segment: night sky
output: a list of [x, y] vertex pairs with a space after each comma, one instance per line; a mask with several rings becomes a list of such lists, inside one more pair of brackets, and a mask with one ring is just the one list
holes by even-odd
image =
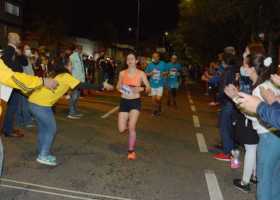
[[[133, 37], [133, 33], [128, 33], [128, 27], [136, 28], [137, 20], [137, 0], [78, 0], [50, 0], [46, 1], [30, 0], [26, 0], [26, 4], [25, 17], [27, 25], [29, 21], [39, 17], [39, 16], [49, 18], [55, 23], [56, 20], [62, 20], [66, 30], [66, 34], [97, 38], [101, 35], [100, 31], [105, 24], [108, 26], [113, 27], [118, 33], [118, 39], [125, 39], [129, 37]], [[141, 34], [143, 39], [154, 37], [159, 37], [164, 31], [168, 31], [176, 28], [178, 17], [178, 0], [142, 0], [142, 8], [141, 23], [142, 27]]]

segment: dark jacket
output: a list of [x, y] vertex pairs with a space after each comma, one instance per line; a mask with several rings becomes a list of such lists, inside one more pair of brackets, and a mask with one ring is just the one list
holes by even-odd
[[263, 121], [278, 129], [280, 129], [280, 103], [276, 102], [271, 105], [269, 105], [264, 102], [263, 102], [258, 106], [257, 111], [258, 116], [261, 118], [262, 122]]
[[230, 84], [235, 84], [236, 82], [235, 68], [232, 66], [228, 66], [224, 71], [221, 76], [220, 86], [219, 87], [218, 100], [221, 105], [224, 105], [231, 101], [231, 99], [227, 97], [227, 96], [224, 92], [225, 87]]
[[8, 46], [4, 51], [2, 57], [3, 62], [11, 69], [16, 72], [23, 72], [23, 65], [19, 62], [21, 62], [21, 59], [16, 55], [16, 51], [14, 47], [10, 46]]

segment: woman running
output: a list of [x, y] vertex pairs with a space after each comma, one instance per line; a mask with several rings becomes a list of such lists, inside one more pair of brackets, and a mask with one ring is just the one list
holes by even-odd
[[[129, 131], [128, 154], [128, 160], [135, 160], [136, 158], [135, 148], [136, 138], [136, 125], [140, 114], [141, 108], [141, 102], [140, 93], [144, 91], [149, 92], [150, 90], [150, 86], [146, 75], [143, 71], [136, 69], [137, 63], [137, 58], [134, 53], [130, 53], [127, 57], [127, 61], [128, 69], [124, 70], [120, 72], [118, 81], [117, 88], [121, 93], [120, 107], [119, 111], [118, 124], [119, 131], [122, 133], [127, 130]], [[146, 86], [142, 88], [142, 82]]]

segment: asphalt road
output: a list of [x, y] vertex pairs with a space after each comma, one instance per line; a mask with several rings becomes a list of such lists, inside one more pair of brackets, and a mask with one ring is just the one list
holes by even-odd
[[117, 112], [113, 113], [106, 118], [101, 117], [116, 107], [119, 101], [117, 94], [100, 94], [81, 99], [80, 107], [82, 112], [85, 116], [79, 120], [70, 120], [66, 118], [67, 108], [67, 102], [63, 99], [57, 106], [56, 118], [58, 125], [58, 132], [53, 150], [60, 163], [57, 167], [46, 167], [36, 163], [36, 128], [27, 130], [26, 136], [21, 139], [4, 139], [6, 157], [5, 168], [0, 187], [0, 200], [67, 200], [71, 199], [94, 200], [220, 200], [255, 200], [255, 186], [253, 186], [253, 192], [249, 194], [243, 193], [232, 186], [232, 179], [241, 177], [241, 170], [231, 170], [228, 163], [214, 160], [207, 147], [211, 146], [219, 141], [217, 126], [217, 108], [208, 107], [209, 98], [202, 95], [200, 90], [193, 86], [189, 92], [181, 91], [178, 98], [178, 109], [168, 108], [165, 100], [162, 117], [156, 118], [151, 115], [151, 101], [149, 97], [144, 98], [143, 110], [138, 125], [138, 140], [137, 144], [138, 160], [129, 162], [126, 157], [127, 149], [127, 135], [120, 135], [117, 130]]

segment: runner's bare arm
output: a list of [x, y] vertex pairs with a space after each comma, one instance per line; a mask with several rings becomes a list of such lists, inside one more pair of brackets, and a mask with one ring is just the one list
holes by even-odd
[[156, 73], [153, 71], [152, 72], [148, 72], [144, 73], [147, 74], [145, 75], [149, 77], [154, 75]]
[[123, 78], [123, 72], [121, 72], [120, 71], [119, 76], [116, 88], [118, 91], [121, 91], [121, 85]]
[[150, 86], [149, 82], [147, 78], [147, 76], [143, 71], [142, 76], [142, 81], [144, 84], [146, 88], [146, 92], [149, 93], [151, 89]]

